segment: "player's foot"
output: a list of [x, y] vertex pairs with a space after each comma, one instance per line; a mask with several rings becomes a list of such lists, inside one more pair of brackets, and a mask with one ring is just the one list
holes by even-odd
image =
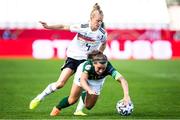
[[35, 98], [30, 102], [29, 109], [31, 109], [31, 110], [36, 108], [38, 106], [41, 101], [40, 99], [36, 98]]
[[50, 114], [50, 116], [55, 116], [59, 115], [60, 111], [58, 108], [54, 107]]
[[88, 114], [86, 114], [81, 111], [78, 111], [74, 112], [74, 115], [79, 116], [86, 116]]

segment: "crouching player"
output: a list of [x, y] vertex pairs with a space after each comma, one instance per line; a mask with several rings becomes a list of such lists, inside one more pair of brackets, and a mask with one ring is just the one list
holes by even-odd
[[[107, 59], [107, 58], [102, 52], [98, 51], [92, 51], [88, 56], [88, 60], [84, 62], [79, 65], [76, 73], [74, 77], [74, 81], [71, 89], [70, 96], [64, 98], [60, 101], [58, 105], [54, 107], [50, 114], [52, 116], [57, 116], [60, 112], [63, 109], [67, 107], [76, 103], [80, 96], [82, 96], [82, 99], [86, 108], [90, 110], [95, 104], [97, 100], [104, 82], [107, 75], [110, 75], [121, 84], [123, 91], [124, 95], [123, 100], [125, 104], [128, 104], [130, 102], [130, 98], [128, 88], [128, 84], [126, 80], [124, 78], [111, 64]], [[87, 91], [82, 93], [83, 88], [85, 91]]]

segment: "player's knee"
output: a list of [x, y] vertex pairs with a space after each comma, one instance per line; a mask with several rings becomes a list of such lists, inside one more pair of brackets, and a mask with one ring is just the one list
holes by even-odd
[[75, 98], [70, 98], [69, 96], [68, 101], [70, 105], [71, 103], [71, 105], [77, 102], [77, 99]]
[[89, 110], [90, 110], [94, 107], [90, 106], [85, 107]]
[[94, 107], [91, 105], [85, 105], [85, 107], [89, 110], [90, 110]]
[[56, 88], [59, 89], [63, 87], [64, 87], [65, 83], [66, 82], [57, 82], [56, 84]]

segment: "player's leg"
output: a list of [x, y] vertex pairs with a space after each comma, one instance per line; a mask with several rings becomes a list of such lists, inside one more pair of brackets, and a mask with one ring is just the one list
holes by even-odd
[[52, 83], [48, 85], [44, 91], [40, 94], [38, 96], [41, 101], [44, 97], [45, 97], [58, 89], [62, 88], [65, 84], [69, 78], [73, 73], [73, 70], [69, 68], [64, 68], [66, 69], [63, 69], [57, 81], [57, 82]]
[[[74, 113], [74, 115], [81, 116], [88, 115], [82, 112], [84, 111], [82, 111], [84, 107], [84, 103], [82, 99], [82, 95], [85, 96], [86, 94], [84, 90], [81, 94], [80, 99], [79, 97], [79, 102], [76, 109]], [[76, 73], [74, 77], [74, 82], [73, 80], [74, 84], [75, 84], [79, 86], [80, 87], [81, 87], [80, 83], [80, 79], [82, 72], [83, 64], [79, 65], [79, 66]]]
[[102, 88], [104, 83], [105, 79], [101, 79], [101, 80], [96, 81], [98, 80], [88, 80], [88, 83], [91, 89], [97, 93], [96, 95], [91, 95], [87, 93], [86, 92], [86, 96], [84, 98], [82, 95], [83, 101], [84, 99], [85, 106], [88, 110], [92, 109], [96, 103], [99, 95], [100, 95], [101, 91]]
[[57, 116], [60, 112], [61, 110], [72, 105], [77, 102], [77, 101], [79, 98], [81, 94], [82, 88], [79, 86], [75, 84], [73, 84], [71, 90], [70, 96], [64, 98], [60, 101], [58, 105], [54, 107], [50, 114], [52, 116]]
[[[74, 111], [74, 115], [82, 116], [84, 115], [88, 115], [82, 112], [82, 111], [85, 106], [87, 109], [91, 109], [95, 104], [97, 99], [98, 99], [98, 95], [100, 95], [100, 92], [101, 90], [105, 79], [101, 79], [103, 80], [99, 80], [94, 82], [91, 80], [88, 82], [90, 87], [91, 87], [92, 90], [96, 91], [97, 95], [93, 95], [93, 96], [88, 94], [84, 91], [83, 91], [79, 100], [79, 102], [75, 112]], [[85, 99], [86, 97], [87, 99], [87, 100]], [[86, 107], [85, 105], [86, 103]]]
[[52, 93], [58, 89], [63, 87], [69, 78], [73, 73], [73, 70], [69, 68], [64, 68], [61, 73], [57, 82], [52, 83], [47, 86], [43, 91], [44, 92], [42, 92], [30, 102], [30, 104], [29, 108], [32, 109], [36, 108], [39, 104], [44, 98], [45, 97]]
[[85, 106], [88, 110], [92, 109], [96, 103], [99, 95], [91, 95], [87, 93], [85, 100], [84, 99]]
[[46, 96], [50, 94], [58, 89], [63, 87], [64, 86], [66, 82], [69, 78], [76, 70], [79, 64], [85, 60], [76, 60], [68, 57], [65, 62], [65, 63], [61, 69], [62, 71], [57, 82], [49, 84], [44, 90], [44, 91], [35, 97], [30, 103], [30, 104], [29, 108], [32, 109], [36, 108], [42, 100]]
[[84, 114], [82, 111], [85, 106], [87, 109], [91, 109], [95, 104], [98, 98], [98, 95], [100, 95], [100, 92], [102, 88], [104, 81], [104, 79], [103, 79], [101, 80], [100, 80], [97, 82], [90, 81], [88, 82], [90, 87], [91, 87], [92, 90], [96, 91], [97, 95], [90, 95], [85, 92], [87, 91], [83, 91], [79, 100], [79, 102], [75, 112], [74, 111], [74, 115], [78, 115], [81, 116], [86, 115], [88, 114]]
[[79, 116], [83, 116], [88, 115], [84, 113], [83, 110], [85, 106], [83, 100], [82, 96], [85, 96], [86, 95], [86, 91], [83, 91], [79, 99], [79, 100], [78, 104], [74, 113], [74, 115]]
[[85, 91], [83, 91], [80, 98], [78, 105], [75, 112], [74, 111], [74, 115], [79, 116], [83, 116], [88, 115], [82, 112], [82, 111], [85, 106], [89, 111], [92, 107], [93, 108], [97, 101], [99, 95], [91, 95], [89, 94]]

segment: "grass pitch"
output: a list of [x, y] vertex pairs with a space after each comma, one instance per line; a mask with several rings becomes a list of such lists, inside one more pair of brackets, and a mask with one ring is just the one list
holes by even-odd
[[[154, 61], [129, 61], [115, 60], [111, 62], [116, 69], [126, 78], [129, 84], [130, 95], [134, 104], [134, 111], [132, 115], [127, 117], [124, 117], [117, 114], [115, 108], [116, 102], [123, 98], [122, 90], [118, 83], [110, 77], [107, 78], [105, 83], [100, 97], [95, 107], [91, 111], [85, 110], [88, 116], [76, 117], [78, 116], [72, 116], [77, 104], [70, 107], [62, 110], [61, 115], [54, 118], [59, 119], [180, 119], [180, 60]], [[29, 102], [39, 93], [50, 83], [56, 81], [58, 77], [60, 72], [60, 68], [62, 65], [64, 60], [28, 60], [12, 59], [14, 60], [6, 59], [2, 59], [0, 62], [0, 85], [1, 83], [0, 92], [0, 119], [50, 119], [55, 117], [49, 117], [49, 114], [54, 105], [55, 105], [65, 96], [69, 95], [70, 90], [72, 83], [72, 76], [67, 83], [64, 88], [50, 95], [34, 110], [28, 110]]]

